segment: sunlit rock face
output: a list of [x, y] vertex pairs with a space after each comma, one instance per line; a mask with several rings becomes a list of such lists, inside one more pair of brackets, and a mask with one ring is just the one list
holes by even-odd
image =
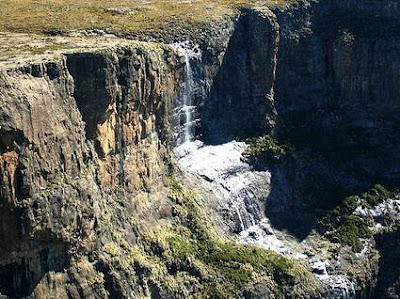
[[[130, 48], [120, 49], [103, 53], [81, 53], [68, 55], [59, 60], [5, 72], [1, 77], [0, 108], [1, 128], [0, 155], [2, 218], [0, 256], [0, 289], [4, 294], [14, 297], [27, 296], [48, 272], [58, 272], [71, 267], [75, 260], [96, 248], [96, 238], [102, 206], [102, 201], [112, 197], [113, 191], [123, 189], [131, 195], [162, 186], [165, 174], [164, 155], [169, 138], [169, 118], [179, 90], [177, 84], [181, 79], [181, 71], [174, 58], [170, 64], [167, 59], [176, 55], [174, 51], [150, 46], [149, 50]], [[67, 276], [64, 281], [72, 281]]]
[[235, 230], [240, 231], [244, 230], [254, 225], [262, 218], [265, 208], [265, 200], [268, 196], [269, 192], [270, 174], [268, 171], [252, 171], [251, 167], [246, 163], [241, 161], [243, 151], [246, 147], [246, 143], [234, 141], [219, 145], [205, 145], [200, 141], [196, 141], [183, 144], [174, 150], [179, 158], [179, 164], [189, 172], [194, 173], [202, 178], [206, 188], [212, 189], [219, 199], [218, 203], [221, 210], [230, 214], [235, 220]]

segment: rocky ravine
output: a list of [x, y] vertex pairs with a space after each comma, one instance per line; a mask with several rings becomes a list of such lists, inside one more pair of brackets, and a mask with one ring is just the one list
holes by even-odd
[[[397, 113], [399, 98], [397, 87], [399, 81], [398, 4], [394, 1], [305, 1], [284, 9], [248, 8], [216, 25], [209, 34], [183, 44], [170, 40], [157, 43], [139, 43], [106, 49], [65, 54], [48, 61], [18, 67], [8, 66], [0, 73], [0, 214], [0, 293], [11, 298], [139, 298], [234, 297], [257, 298], [283, 297], [296, 298], [397, 298], [399, 280], [398, 271], [389, 271], [398, 245], [398, 195], [375, 189], [379, 203], [372, 204], [372, 195], [360, 195], [379, 182], [392, 189], [398, 187], [399, 150]], [[319, 221], [351, 194], [360, 194], [346, 209], [341, 206], [331, 224], [335, 231], [343, 231], [343, 225], [364, 217], [372, 233], [353, 244], [339, 234], [339, 244], [320, 227]], [[268, 155], [269, 147], [246, 159], [240, 157], [248, 145], [239, 140], [269, 134], [285, 145], [285, 155]], [[249, 243], [275, 251], [278, 255], [220, 240], [221, 236], [239, 243]]]

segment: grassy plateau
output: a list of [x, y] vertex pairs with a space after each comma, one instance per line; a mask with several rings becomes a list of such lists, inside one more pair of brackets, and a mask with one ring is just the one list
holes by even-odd
[[249, 0], [222, 0], [218, 1], [206, 0], [183, 0], [179, 1], [167, 0], [88, 0], [84, 1], [68, 0], [0, 0], [0, 32], [37, 33], [59, 33], [72, 31], [100, 29], [123, 35], [132, 34], [130, 35], [142, 34], [151, 35], [173, 30], [187, 30], [200, 27], [231, 14], [239, 7], [251, 5], [265, 5], [272, 6], [288, 4], [290, 0], [263, 1]]

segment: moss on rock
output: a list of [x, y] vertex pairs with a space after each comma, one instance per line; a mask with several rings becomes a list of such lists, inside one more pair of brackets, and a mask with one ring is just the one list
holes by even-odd
[[368, 238], [372, 236], [372, 232], [369, 228], [372, 219], [359, 216], [353, 214], [357, 207], [364, 207], [371, 208], [390, 199], [396, 197], [396, 191], [391, 192], [382, 186], [383, 185], [376, 184], [368, 191], [356, 196], [350, 196], [346, 198], [337, 206], [328, 212], [322, 219], [320, 223], [326, 228], [328, 237], [333, 241], [337, 241], [344, 246], [349, 245], [354, 251], [359, 252], [362, 248], [361, 238]]
[[247, 139], [246, 141], [249, 145], [247, 149], [245, 150], [244, 155], [245, 157], [260, 158], [264, 158], [270, 160], [276, 160], [286, 155], [287, 149], [288, 151], [288, 146], [280, 143], [278, 140], [269, 135], [264, 135], [266, 136], [255, 137]]
[[137, 229], [135, 242], [129, 242], [129, 231], [111, 229], [111, 233], [113, 242], [105, 245], [103, 254], [110, 259], [111, 266], [126, 273], [127, 277], [132, 277], [143, 288], [138, 295], [146, 296], [146, 286], [151, 286], [152, 292], [156, 291], [161, 297], [220, 298], [237, 298], [245, 296], [259, 296], [267, 298], [312, 298], [320, 295], [320, 286], [316, 279], [304, 265], [275, 253], [255, 246], [239, 244], [233, 241], [218, 236], [208, 219], [206, 210], [197, 199], [195, 192], [184, 187], [174, 178], [170, 176], [168, 196], [173, 208], [173, 214], [172, 219], [157, 220], [157, 224], [149, 230]]

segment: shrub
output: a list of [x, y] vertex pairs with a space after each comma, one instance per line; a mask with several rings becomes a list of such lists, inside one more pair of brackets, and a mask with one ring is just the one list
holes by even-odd
[[353, 43], [355, 40], [355, 38], [353, 34], [347, 30], [344, 30], [341, 34], [340, 38], [343, 42], [348, 43]]
[[357, 252], [361, 251], [362, 247], [360, 240], [362, 238], [371, 237], [372, 233], [368, 227], [366, 220], [360, 217], [352, 215], [346, 218], [341, 226], [340, 225], [334, 235], [338, 238], [341, 244], [350, 246]]
[[379, 184], [375, 184], [377, 185], [374, 185], [370, 192], [363, 194], [368, 206], [373, 207], [383, 202], [393, 196], [393, 194], [381, 185]]
[[244, 155], [246, 156], [259, 157], [263, 157], [269, 159], [278, 159], [286, 154], [287, 146], [280, 144], [277, 140], [267, 134], [266, 136], [256, 137], [247, 139], [246, 142], [250, 146], [245, 150]]
[[332, 239], [336, 239], [343, 245], [350, 245], [355, 251], [359, 251], [363, 248], [359, 238], [371, 237], [372, 233], [368, 227], [368, 222], [372, 219], [365, 219], [352, 214], [358, 206], [362, 206], [373, 207], [385, 201], [390, 198], [395, 196], [395, 193], [389, 191], [381, 185], [375, 184], [370, 191], [364, 193], [359, 196], [351, 196], [344, 199], [338, 206], [331, 210], [322, 218], [320, 222], [324, 227], [328, 229], [327, 236]]

